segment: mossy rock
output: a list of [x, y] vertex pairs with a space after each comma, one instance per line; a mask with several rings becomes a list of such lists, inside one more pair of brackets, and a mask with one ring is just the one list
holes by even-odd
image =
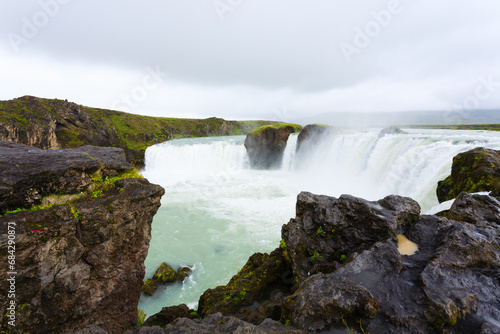
[[287, 123], [275, 123], [277, 124], [265, 125], [254, 129], [247, 134], [254, 137], [257, 137], [261, 135], [266, 131], [269, 130], [288, 130], [292, 133], [298, 132], [302, 130], [302, 126], [297, 124]]
[[190, 275], [192, 271], [190, 267], [184, 266], [186, 267], [183, 267], [179, 268], [177, 275], [177, 280], [181, 282], [182, 282]]
[[158, 268], [154, 273], [152, 279], [153, 280], [157, 282], [165, 284], [166, 283], [172, 283], [176, 281], [178, 277], [177, 273], [171, 266], [164, 262]]
[[438, 183], [437, 192], [438, 202], [442, 202], [456, 198], [462, 192], [475, 193], [473, 192], [496, 191], [500, 186], [500, 151], [484, 148], [477, 148], [454, 156], [451, 175]]
[[147, 279], [144, 283], [141, 289], [141, 292], [148, 296], [153, 296], [156, 291], [158, 288], [158, 283], [155, 281], [151, 279]]
[[275, 303], [269, 301], [271, 296], [279, 296], [289, 293], [291, 288], [291, 281], [287, 279], [287, 273], [292, 272], [283, 254], [283, 250], [279, 248], [269, 254], [263, 254], [259, 253], [253, 254], [243, 268], [230, 281], [227, 285], [218, 287], [205, 291], [199, 300], [198, 313], [203, 317], [209, 314], [220, 312], [225, 315], [234, 315], [241, 319], [254, 323], [259, 323], [266, 318], [275, 316], [279, 320], [281, 305], [281, 298], [277, 298]]

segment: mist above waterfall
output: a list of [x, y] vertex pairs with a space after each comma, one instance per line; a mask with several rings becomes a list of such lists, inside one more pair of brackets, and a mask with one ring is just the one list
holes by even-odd
[[184, 303], [194, 308], [204, 290], [226, 283], [244, 264], [254, 252], [270, 252], [277, 247], [281, 238], [281, 226], [295, 215], [296, 196], [301, 190], [338, 197], [345, 193], [376, 201], [392, 193], [412, 197], [420, 203], [423, 214], [438, 203], [435, 193], [437, 182], [449, 175], [453, 157], [457, 154], [479, 146], [500, 149], [500, 139], [496, 133], [481, 131], [425, 130], [407, 130], [409, 134], [389, 135], [379, 138], [379, 129], [353, 132], [342, 132], [326, 137], [314, 146], [302, 146], [300, 151], [296, 152], [297, 134], [291, 134], [284, 153], [282, 169], [269, 171], [250, 169], [243, 143], [245, 136], [199, 138], [175, 140], [153, 146], [147, 149], [144, 176], [154, 183], [159, 183], [167, 190], [160, 209], [153, 223], [152, 238], [146, 264], [146, 277], [150, 277], [155, 269], [164, 261], [174, 266], [186, 265], [195, 266], [192, 276], [182, 284], [171, 286], [154, 297], [142, 297], [141, 307], [150, 315], [165, 306]]

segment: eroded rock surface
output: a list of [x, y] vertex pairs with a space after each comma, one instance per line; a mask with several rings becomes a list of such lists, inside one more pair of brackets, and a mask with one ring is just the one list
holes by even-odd
[[437, 193], [438, 201], [443, 202], [455, 198], [462, 192], [475, 193], [475, 192], [492, 191], [498, 194], [500, 191], [500, 151], [480, 147], [469, 151], [461, 153], [454, 157], [451, 174], [444, 180], [438, 183]]
[[255, 129], [248, 133], [244, 143], [249, 159], [251, 167], [257, 169], [277, 169], [281, 167], [283, 157], [283, 153], [286, 147], [287, 141], [291, 133], [299, 131], [302, 128], [298, 125], [283, 123], [265, 126]]
[[[160, 199], [165, 191], [159, 186], [151, 184], [145, 179], [124, 179], [115, 180], [114, 186], [92, 195], [84, 194], [63, 204], [40, 210], [10, 213], [0, 217], [0, 257], [7, 259], [9, 226], [15, 226], [16, 328], [8, 325], [7, 308], [8, 298], [2, 298], [0, 304], [0, 328], [14, 333], [56, 333], [77, 332], [87, 327], [92, 330], [98, 327], [110, 333], [122, 333], [137, 326], [137, 306], [145, 270], [144, 261], [148, 250], [153, 217], [160, 205]], [[88, 147], [76, 150], [47, 152], [12, 143], [3, 144], [2, 153], [9, 147], [20, 156], [10, 154], [13, 164], [9, 167], [3, 164], [0, 181], [3, 189], [11, 189], [9, 198], [24, 203], [25, 191], [12, 192], [12, 189], [36, 189], [40, 195], [54, 191], [77, 192], [86, 187], [93, 171], [100, 170], [103, 174], [114, 175], [131, 166], [125, 162], [123, 150]], [[12, 270], [4, 260], [0, 266], [0, 277], [7, 277]], [[9, 283], [4, 279], [0, 283], [0, 295], [8, 296]]]

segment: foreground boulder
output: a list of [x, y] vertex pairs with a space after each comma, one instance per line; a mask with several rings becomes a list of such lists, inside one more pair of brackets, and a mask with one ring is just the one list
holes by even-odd
[[194, 333], [199, 334], [220, 334], [241, 333], [264, 334], [274, 333], [285, 334], [304, 334], [307, 332], [287, 326], [284, 326], [278, 322], [270, 319], [267, 319], [257, 325], [249, 323], [235, 317], [228, 316], [224, 316], [220, 313], [210, 315], [203, 319], [197, 319], [179, 318], [170, 324], [162, 328], [161, 326], [145, 327], [133, 331], [129, 331], [124, 334], [190, 334]]
[[[109, 333], [122, 333], [137, 326], [137, 306], [145, 270], [144, 261], [148, 250], [153, 216], [159, 208], [164, 189], [143, 179], [109, 178], [104, 181], [99, 173], [90, 178], [87, 173], [96, 169], [104, 174], [119, 175], [122, 169], [131, 168], [124, 160], [122, 150], [100, 148], [97, 155], [84, 160], [82, 149], [48, 153], [34, 148], [24, 148], [12, 143], [13, 153], [30, 155], [30, 161], [39, 161], [41, 167], [50, 165], [50, 160], [53, 156], [55, 168], [45, 172], [47, 179], [36, 175], [34, 165], [17, 160], [18, 174], [7, 168], [8, 175], [1, 173], [3, 190], [15, 186], [10, 180], [28, 180], [24, 174], [32, 175], [39, 194], [43, 197], [45, 189], [60, 189], [60, 191], [77, 192], [88, 187], [94, 190], [92, 194], [83, 193], [62, 204], [7, 214], [0, 218], [0, 256], [7, 260], [10, 230], [15, 227], [15, 264], [8, 268], [5, 261], [0, 268], [0, 277], [9, 277], [8, 272], [15, 272], [15, 298], [16, 306], [15, 327], [11, 326], [8, 308], [11, 299], [6, 298], [11, 285], [5, 280], [0, 281], [0, 292], [4, 297], [0, 303], [0, 329], [14, 333], [59, 333], [74, 332], [91, 325], [97, 326]], [[122, 158], [114, 167], [105, 163], [101, 158], [108, 156], [114, 157], [118, 153]], [[18, 200], [14, 196], [24, 197], [25, 193], [21, 192], [9, 197]], [[88, 147], [85, 152], [93, 152]]]
[[248, 154], [251, 168], [260, 169], [277, 169], [281, 167], [283, 155], [290, 134], [300, 130], [301, 126], [295, 124], [279, 123], [278, 124], [263, 126], [253, 130], [247, 134], [244, 144]]
[[462, 192], [467, 192], [471, 193], [489, 191], [500, 194], [500, 151], [484, 148], [477, 148], [454, 156], [451, 174], [445, 180], [438, 182], [437, 195], [439, 202], [443, 202], [457, 197]]
[[339, 199], [331, 197], [302, 192], [298, 195], [296, 209], [296, 218], [291, 220], [287, 225], [283, 226], [282, 235], [287, 255], [291, 262], [294, 274], [298, 281], [303, 281], [311, 274], [319, 272], [332, 272], [353, 255], [373, 246], [376, 242], [396, 238], [398, 230], [409, 224], [416, 222], [420, 213], [420, 207], [417, 202], [409, 198], [397, 196], [389, 196], [377, 202], [371, 202], [348, 195], [342, 195]]

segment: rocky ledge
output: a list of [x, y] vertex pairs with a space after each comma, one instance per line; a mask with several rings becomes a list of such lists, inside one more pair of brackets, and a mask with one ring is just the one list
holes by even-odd
[[442, 202], [456, 198], [462, 192], [472, 193], [477, 192], [491, 191], [495, 194], [500, 195], [500, 151], [480, 147], [469, 151], [461, 153], [454, 157], [451, 174], [445, 180], [438, 182], [437, 194], [438, 200]]
[[290, 134], [300, 131], [302, 127], [300, 125], [284, 123], [278, 123], [278, 124], [262, 126], [253, 130], [248, 133], [244, 143], [249, 159], [251, 168], [260, 169], [279, 169], [282, 163], [283, 155]]
[[[0, 142], [0, 201], [4, 215], [0, 217], [0, 258], [5, 259], [13, 253], [16, 259], [11, 264], [4, 260], [0, 266], [0, 277], [5, 278], [0, 283], [0, 328], [2, 332], [21, 333], [58, 333], [75, 332], [90, 325], [98, 326], [110, 333], [122, 333], [137, 326], [137, 307], [145, 272], [144, 260], [148, 250], [153, 216], [159, 207], [164, 190], [140, 177], [125, 160], [125, 155], [122, 149], [86, 147], [74, 150], [45, 151], [9, 142]], [[15, 318], [9, 310], [13, 300], [15, 304]], [[14, 233], [15, 249], [8, 236]]]
[[[258, 327], [275, 324], [274, 332], [304, 333], [340, 331], [374, 333], [475, 333], [482, 334], [499, 332], [500, 306], [500, 235], [499, 231], [500, 203], [498, 199], [487, 195], [461, 194], [447, 213], [448, 218], [421, 214], [419, 204], [410, 198], [391, 196], [374, 202], [346, 195], [336, 198], [304, 192], [298, 195], [296, 217], [283, 227], [281, 246], [270, 254], [254, 254], [240, 271], [227, 285], [207, 290], [200, 299], [197, 312], [186, 309], [175, 317], [175, 310], [167, 308], [162, 311], [162, 317], [153, 316], [155, 327], [146, 327], [134, 333], [187, 333], [187, 328], [194, 333], [223, 332], [232, 333], [241, 332], [242, 328], [257, 333], [265, 333]], [[403, 252], [403, 242], [406, 238], [416, 244], [418, 251], [409, 253]], [[471, 203], [481, 210], [470, 210]]]

